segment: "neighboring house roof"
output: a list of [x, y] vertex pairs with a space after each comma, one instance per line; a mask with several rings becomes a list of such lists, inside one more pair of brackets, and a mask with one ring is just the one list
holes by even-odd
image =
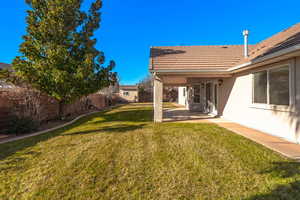
[[244, 64], [283, 50], [296, 46], [300, 44], [300, 23], [299, 23], [255, 45], [249, 45], [249, 57], [244, 59], [244, 45], [228, 45], [206, 46], [176, 46], [154, 47], [151, 48], [150, 59], [150, 70], [215, 70], [226, 71], [233, 67]]
[[0, 71], [2, 69], [6, 69], [11, 67], [11, 65], [9, 64], [4, 63], [0, 63]]
[[137, 90], [138, 89], [137, 85], [120, 85], [119, 89], [120, 88], [122, 90]]

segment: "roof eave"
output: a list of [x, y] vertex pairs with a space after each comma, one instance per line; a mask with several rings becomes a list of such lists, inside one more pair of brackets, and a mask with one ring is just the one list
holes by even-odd
[[256, 64], [258, 64], [268, 60], [272, 59], [288, 54], [295, 52], [300, 50], [300, 44], [293, 46], [279, 51], [253, 60], [236, 66], [230, 68], [226, 71], [233, 73], [231, 72], [236, 72], [248, 69], [252, 66]]
[[244, 63], [231, 67], [227, 69], [218, 70], [214, 69], [188, 69], [190, 70], [184, 69], [154, 69], [153, 62], [152, 65], [152, 69], [148, 70], [152, 73], [216, 73], [220, 74], [221, 73], [228, 74], [234, 73], [248, 69], [266, 61], [280, 57], [289, 54], [293, 53], [297, 51], [300, 51], [300, 44], [278, 51], [273, 53]]
[[218, 73], [228, 73], [228, 71], [224, 69], [224, 70], [208, 69], [153, 69], [149, 71], [152, 73], [211, 73], [213, 72]]

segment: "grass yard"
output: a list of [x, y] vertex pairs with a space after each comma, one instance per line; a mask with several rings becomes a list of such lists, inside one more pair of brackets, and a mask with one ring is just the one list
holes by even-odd
[[11, 143], [0, 145], [0, 200], [6, 200], [39, 199], [43, 200], [80, 199], [84, 200], [101, 199], [138, 199], [142, 200], [155, 199], [196, 199], [223, 200], [242, 199], [248, 200], [261, 199], [300, 199], [300, 164], [284, 158], [273, 152], [225, 129], [212, 124], [201, 124], [167, 123], [155, 124], [151, 122], [152, 114], [152, 108], [146, 104], [132, 104], [87, 117], [68, 127], [57, 131]]

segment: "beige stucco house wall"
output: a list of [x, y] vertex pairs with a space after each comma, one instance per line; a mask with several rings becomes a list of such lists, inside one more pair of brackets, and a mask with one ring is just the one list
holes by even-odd
[[138, 102], [138, 90], [137, 86], [120, 86], [119, 93], [119, 97], [123, 100], [129, 102]]
[[[248, 71], [235, 74], [232, 78], [224, 78], [223, 83], [219, 88], [219, 103], [218, 107], [219, 115], [225, 118], [243, 125], [269, 133], [286, 139], [293, 142], [300, 142], [300, 132], [299, 128], [300, 118], [299, 112], [300, 98], [300, 57], [260, 67], [254, 70], [248, 70]], [[285, 64], [290, 65], [291, 73], [291, 80], [290, 82], [291, 86], [290, 95], [292, 103], [288, 109], [284, 108], [280, 108], [280, 106], [267, 106], [252, 103], [253, 87], [252, 73], [261, 70], [280, 66]]]

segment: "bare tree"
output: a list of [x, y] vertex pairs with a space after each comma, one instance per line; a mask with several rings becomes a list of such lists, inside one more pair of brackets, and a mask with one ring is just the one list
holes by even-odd
[[150, 74], [148, 74], [145, 78], [140, 81], [138, 85], [139, 99], [140, 102], [152, 102], [153, 100], [153, 76]]

